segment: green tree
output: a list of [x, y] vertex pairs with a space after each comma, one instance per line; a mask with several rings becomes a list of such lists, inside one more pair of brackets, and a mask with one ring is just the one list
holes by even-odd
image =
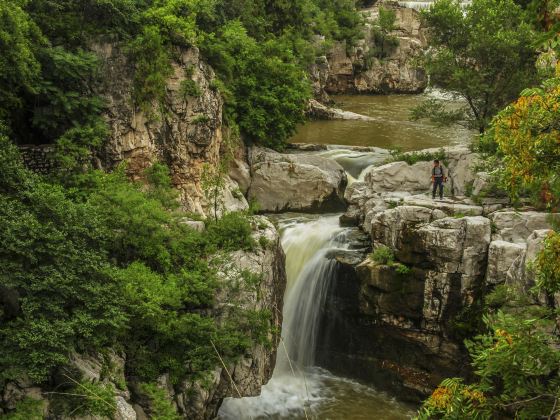
[[237, 123], [247, 140], [275, 148], [283, 148], [286, 141], [294, 132], [297, 124], [304, 121], [304, 110], [311, 93], [310, 85], [305, 72], [298, 64], [288, 41], [281, 39], [273, 39], [259, 43], [248, 35], [246, 30], [240, 22], [235, 21], [226, 25], [217, 37], [209, 37], [204, 46], [203, 51], [233, 94], [226, 106], [226, 118]]
[[422, 14], [422, 20], [429, 29], [429, 44], [431, 48], [424, 59], [432, 84], [448, 91], [467, 102], [467, 106], [457, 111], [447, 111], [440, 101], [435, 100], [427, 101], [413, 111], [413, 119], [428, 118], [439, 124], [447, 124], [463, 121], [470, 127], [475, 128], [481, 133], [485, 132], [493, 116], [506, 105], [515, 99], [523, 88], [534, 85], [537, 79], [537, 70], [535, 66], [537, 55], [535, 48], [536, 35], [531, 24], [527, 22], [527, 16], [524, 10], [512, 0], [474, 0], [472, 4], [463, 8], [457, 0], [439, 0]]
[[36, 24], [22, 8], [24, 1], [7, 0], [0, 3], [0, 119], [8, 121], [12, 118], [24, 108], [23, 96], [37, 93], [41, 67], [40, 62], [36, 55], [39, 48], [47, 42]]
[[373, 30], [375, 45], [373, 53], [374, 56], [380, 59], [388, 57], [399, 44], [398, 38], [390, 34], [395, 30], [396, 14], [394, 10], [381, 7], [379, 10], [379, 16], [374, 26]]

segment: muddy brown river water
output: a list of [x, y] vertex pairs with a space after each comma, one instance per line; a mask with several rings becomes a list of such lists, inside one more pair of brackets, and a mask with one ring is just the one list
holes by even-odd
[[399, 148], [404, 151], [409, 151], [471, 142], [476, 132], [458, 126], [442, 128], [425, 121], [410, 121], [410, 110], [427, 99], [432, 97], [444, 98], [450, 108], [461, 106], [461, 102], [450, 98], [438, 91], [429, 91], [421, 95], [371, 95], [333, 96], [337, 107], [371, 117], [373, 121], [336, 120], [330, 121], [311, 121], [299, 127], [291, 142], [322, 144], [365, 146], [373, 146], [389, 149]]

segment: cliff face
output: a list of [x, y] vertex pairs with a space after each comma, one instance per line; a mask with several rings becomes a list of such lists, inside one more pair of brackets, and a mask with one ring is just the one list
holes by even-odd
[[[220, 320], [227, 320], [236, 306], [249, 311], [271, 311], [266, 341], [256, 342], [237, 360], [217, 365], [213, 371], [205, 373], [202, 379], [173, 384], [167, 374], [158, 378], [157, 383], [163, 394], [182, 418], [194, 420], [215, 418], [222, 400], [227, 397], [252, 396], [259, 395], [261, 386], [268, 382], [275, 364], [277, 347], [279, 343], [284, 289], [286, 284], [285, 259], [278, 233], [273, 225], [264, 217], [253, 217], [254, 239], [262, 244], [257, 250], [241, 251], [219, 256], [222, 284], [211, 314]], [[6, 410], [14, 409], [18, 402], [28, 397], [43, 402], [44, 418], [71, 418], [58, 415], [56, 395], [65, 391], [80, 380], [97, 384], [111, 384], [115, 392], [116, 420], [141, 420], [151, 418], [154, 412], [154, 403], [145, 393], [135, 378], [127, 376], [127, 355], [116, 349], [105, 349], [103, 353], [71, 353], [67, 364], [54, 373], [47, 383], [38, 385], [25, 378], [5, 384], [0, 391], [0, 416]], [[243, 271], [249, 271], [259, 279], [258, 283], [243, 283], [238, 275]]]
[[[111, 133], [99, 161], [100, 166], [109, 169], [126, 160], [128, 173], [133, 178], [140, 178], [144, 169], [157, 161], [167, 164], [171, 170], [173, 183], [180, 193], [183, 206], [185, 210], [202, 214], [209, 212], [209, 204], [203, 189], [203, 173], [217, 169], [226, 144], [222, 122], [223, 99], [213, 83], [215, 77], [213, 70], [202, 61], [196, 48], [182, 50], [173, 62], [173, 74], [167, 81], [164, 104], [153, 104], [156, 111], [160, 106], [163, 111], [148, 115], [133, 105], [133, 67], [119, 48], [111, 44], [93, 46], [102, 63], [103, 85], [97, 89], [108, 105], [106, 116]], [[244, 209], [249, 206], [243, 196], [231, 193], [238, 188], [235, 182], [227, 179], [222, 201], [232, 210]]]
[[533, 284], [533, 276], [525, 266], [534, 259], [551, 227], [547, 214], [527, 209], [515, 210], [508, 208], [508, 200], [490, 196], [473, 200], [464, 196], [469, 184], [479, 185], [487, 174], [475, 174], [470, 169], [478, 157], [463, 147], [447, 148], [449, 178], [447, 194], [455, 193], [455, 197], [438, 201], [431, 200], [426, 193], [430, 186], [430, 162], [420, 162], [413, 165], [397, 162], [370, 169], [362, 182], [353, 183], [345, 192], [350, 207], [342, 219], [346, 223], [359, 225], [368, 236], [373, 251], [386, 247], [394, 257], [394, 262], [378, 260], [369, 256], [357, 261], [341, 260], [339, 279], [332, 292], [329, 310], [325, 312], [323, 341], [318, 359], [323, 366], [341, 374], [356, 376], [386, 389], [392, 389], [402, 398], [418, 400], [424, 397], [446, 377], [470, 375], [470, 366], [462, 343], [465, 336], [476, 332], [480, 299], [498, 284], [515, 284], [527, 291]]
[[375, 50], [380, 48], [380, 42], [375, 36], [374, 23], [379, 15], [379, 5], [363, 11], [366, 22], [363, 38], [354, 47], [348, 48], [344, 42], [335, 43], [325, 57], [320, 57], [311, 69], [311, 76], [314, 83], [315, 97], [323, 102], [328, 99], [328, 94], [361, 93], [420, 93], [427, 87], [428, 80], [424, 69], [417, 64], [417, 59], [422, 56], [426, 43], [424, 31], [421, 27], [417, 10], [400, 7], [397, 3], [387, 2], [380, 6], [394, 11], [396, 15], [395, 29], [389, 34], [399, 40], [396, 47], [387, 49], [388, 56], [383, 58], [376, 58]]
[[[133, 105], [133, 68], [123, 52], [113, 43], [92, 46], [100, 58], [103, 84], [96, 88], [107, 104], [106, 116], [111, 135], [96, 159], [97, 168], [110, 170], [125, 162], [127, 173], [133, 180], [142, 178], [144, 170], [156, 162], [165, 163], [170, 169], [174, 186], [178, 189], [183, 209], [197, 214], [214, 216], [215, 204], [204, 193], [204, 176], [217, 169], [225, 153], [243, 154], [241, 147], [229, 144], [227, 129], [222, 126], [222, 97], [213, 84], [214, 72], [200, 57], [196, 48], [181, 51], [172, 64], [174, 72], [167, 82], [163, 113], [148, 115]], [[225, 322], [237, 308], [258, 313], [270, 312], [269, 333], [265, 340], [259, 340], [236, 361], [218, 365], [201, 380], [172, 384], [167, 374], [157, 379], [158, 384], [181, 417], [194, 420], [215, 418], [223, 398], [260, 395], [260, 387], [269, 381], [274, 367], [282, 320], [283, 297], [286, 281], [285, 260], [278, 232], [266, 218], [254, 216], [251, 221], [255, 243], [261, 244], [256, 249], [218, 256], [223, 282], [210, 315]], [[127, 355], [116, 349], [107, 349], [103, 354], [72, 353], [67, 364], [45, 384], [36, 384], [26, 378], [2, 385], [0, 389], [0, 415], [14, 409], [17, 403], [28, 397], [42, 401], [46, 418], [60, 418], [49, 391], [69, 388], [74, 382], [85, 380], [93, 383], [112, 384], [115, 391], [116, 420], [148, 419], [153, 415], [153, 404], [132, 377], [127, 377]], [[244, 196], [250, 183], [250, 174], [243, 155], [231, 164], [231, 175], [218, 174], [224, 178], [218, 202], [218, 213], [248, 209], [248, 204]], [[33, 169], [41, 171], [44, 167], [33, 167], [46, 160], [43, 149], [38, 147], [30, 151], [23, 151]], [[259, 280], [257, 284], [245, 284], [239, 280], [242, 272], [249, 272]], [[204, 229], [204, 223], [186, 220], [194, 229]]]

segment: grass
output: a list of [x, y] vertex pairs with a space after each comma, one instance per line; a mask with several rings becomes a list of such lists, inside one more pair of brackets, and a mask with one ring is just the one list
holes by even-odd
[[444, 164], [444, 166], [448, 166], [446, 151], [442, 148], [435, 152], [403, 152], [399, 149], [390, 150], [391, 158], [388, 159], [388, 163], [393, 162], [403, 161], [410, 165], [420, 162], [438, 160]]
[[411, 268], [402, 263], [395, 261], [395, 257], [394, 253], [392, 249], [384, 245], [382, 245], [374, 250], [370, 255], [369, 258], [376, 263], [382, 265], [386, 265], [393, 268], [399, 275], [406, 275], [410, 273]]

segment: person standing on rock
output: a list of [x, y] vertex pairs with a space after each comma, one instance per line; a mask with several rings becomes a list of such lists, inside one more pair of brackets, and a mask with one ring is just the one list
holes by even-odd
[[432, 182], [433, 186], [432, 197], [434, 200], [436, 196], [436, 192], [439, 188], [439, 196], [440, 200], [443, 199], [444, 182], [447, 182], [447, 178], [444, 173], [444, 169], [440, 162], [436, 159], [433, 164], [432, 173]]

